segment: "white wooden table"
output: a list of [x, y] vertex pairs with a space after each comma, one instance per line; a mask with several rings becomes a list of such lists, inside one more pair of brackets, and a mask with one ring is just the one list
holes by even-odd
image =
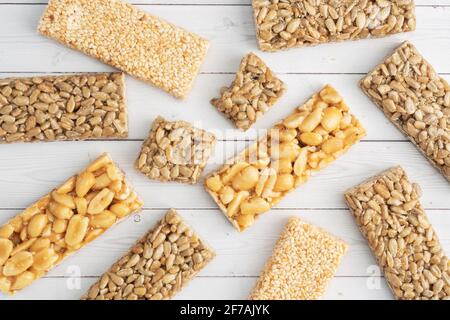
[[[277, 53], [262, 53], [257, 50], [250, 0], [132, 0], [143, 9], [165, 18], [211, 40], [211, 49], [188, 100], [179, 102], [163, 92], [131, 78], [126, 78], [130, 129], [129, 139], [124, 140], [0, 145], [0, 225], [102, 153], [108, 151], [126, 172], [145, 203], [145, 210], [115, 227], [19, 294], [13, 299], [78, 299], [98, 277], [171, 207], [177, 208], [181, 214], [217, 252], [217, 258], [176, 298], [185, 299], [245, 299], [252, 287], [282, 228], [289, 216], [298, 216], [341, 237], [350, 244], [350, 249], [324, 297], [332, 299], [392, 299], [391, 295], [375, 264], [365, 240], [361, 236], [343, 200], [344, 190], [393, 165], [401, 164], [407, 171], [411, 179], [422, 186], [424, 193], [422, 201], [446, 251], [450, 254], [450, 185], [386, 119], [358, 88], [357, 81], [405, 39], [411, 40], [438, 71], [450, 80], [450, 0], [417, 0], [417, 31], [376, 40], [367, 40], [296, 49]], [[158, 114], [170, 119], [183, 119], [215, 132], [219, 137], [216, 153], [206, 171], [214, 169], [254, 139], [254, 133], [242, 133], [234, 130], [231, 124], [208, 103], [217, 94], [220, 87], [230, 83], [242, 56], [249, 51], [256, 51], [290, 87], [279, 103], [256, 124], [257, 129], [266, 128], [284, 116], [327, 82], [332, 84], [343, 94], [352, 110], [368, 130], [368, 136], [335, 163], [284, 199], [277, 207], [259, 219], [257, 223], [243, 234], [238, 234], [222, 215], [201, 185], [163, 184], [151, 181], [133, 169], [133, 162], [152, 121]], [[108, 71], [112, 69], [84, 55], [68, 49], [37, 34], [36, 27], [45, 6], [45, 0], [0, 0], [0, 77], [77, 72]]]

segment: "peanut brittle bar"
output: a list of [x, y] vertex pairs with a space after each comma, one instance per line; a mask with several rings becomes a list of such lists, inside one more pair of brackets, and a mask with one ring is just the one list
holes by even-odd
[[326, 86], [304, 104], [295, 109], [291, 115], [269, 129], [267, 135], [229, 161], [221, 168], [209, 175], [204, 183], [206, 189], [235, 228], [242, 231], [254, 223], [255, 218], [267, 211], [283, 199], [286, 194], [292, 191], [309, 179], [310, 175], [322, 169], [334, 161], [365, 135], [365, 130], [360, 123], [349, 111], [348, 107], [336, 90], [330, 86]]
[[127, 110], [125, 102], [125, 86], [123, 73], [95, 73], [76, 75], [50, 76], [27, 78], [9, 78], [0, 80], [0, 143], [75, 140], [113, 138], [124, 138], [128, 136]]
[[231, 86], [222, 88], [220, 98], [215, 98], [211, 100], [211, 104], [224, 114], [228, 118], [233, 121], [236, 127], [244, 131], [248, 129], [265, 113], [273, 106], [284, 93], [286, 89], [286, 85], [280, 80], [279, 80], [259, 57], [253, 53], [248, 53], [242, 60], [239, 69]]
[[257, 32], [257, 37], [260, 49], [264, 51], [274, 51], [297, 47], [316, 45], [323, 43], [370, 38], [375, 37], [382, 37], [397, 33], [412, 31], [416, 29], [415, 6], [414, 0], [398, 0], [394, 1], [386, 0], [349, 0], [343, 1], [329, 0], [254, 0], [252, 1]]
[[196, 128], [186, 121], [176, 121], [170, 122], [159, 116], [153, 123], [148, 137], [143, 143], [140, 154], [135, 163], [136, 169], [144, 174], [151, 179], [155, 179], [163, 182], [172, 181], [195, 184], [198, 180], [212, 152], [213, 152], [216, 139], [213, 134], [201, 129]]
[[399, 130], [411, 141], [436, 169], [440, 171], [446, 179], [450, 181], [450, 87], [447, 81], [438, 75], [433, 68], [420, 54], [410, 42], [405, 42], [362, 80], [359, 84], [364, 92]]
[[124, 174], [113, 162], [108, 154], [104, 154], [88, 165], [86, 169], [71, 178], [29, 207], [0, 228], [0, 291], [13, 294], [29, 285], [34, 281], [42, 277], [64, 259], [98, 237], [117, 222], [132, 213], [140, 210], [143, 204], [132, 189], [126, 179]]
[[86, 295], [81, 298], [84, 300], [153, 300], [170, 299], [180, 291], [200, 271], [214, 258], [215, 254], [182, 219], [172, 208], [159, 223], [132, 247], [130, 251], [118, 261], [91, 287]]
[[122, 1], [118, 0], [50, 0], [46, 10], [41, 19], [38, 29], [40, 33], [57, 41], [71, 48], [75, 49], [124, 71], [135, 77], [159, 88], [178, 98], [185, 98], [188, 94], [197, 75], [208, 50], [209, 45], [208, 41], [196, 35]]
[[324, 293], [329, 282], [333, 277], [340, 263], [348, 248], [346, 243], [321, 229], [306, 223], [297, 218], [290, 218], [274, 248], [272, 256], [267, 262], [250, 296], [251, 300], [315, 300], [320, 298]]
[[395, 297], [402, 300], [417, 299], [450, 299], [450, 266], [449, 259], [445, 256], [436, 233], [429, 221], [425, 212], [420, 203], [421, 190], [419, 185], [410, 182], [404, 171], [401, 167], [394, 167], [376, 176], [349, 190], [345, 194], [345, 198], [361, 232], [366, 239]]

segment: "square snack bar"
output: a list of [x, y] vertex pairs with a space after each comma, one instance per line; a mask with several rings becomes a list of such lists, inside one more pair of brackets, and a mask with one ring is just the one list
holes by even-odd
[[91, 74], [0, 79], [0, 143], [47, 141], [96, 139], [103, 138], [124, 138], [128, 136], [127, 112], [125, 101], [125, 86], [123, 73], [95, 73]]
[[317, 300], [323, 295], [329, 282], [333, 277], [340, 263], [348, 248], [346, 243], [318, 227], [306, 223], [297, 218], [291, 218], [286, 226], [274, 248], [273, 253], [267, 262], [250, 296], [251, 300]]
[[120, 0], [50, 0], [38, 27], [40, 33], [74, 49], [78, 50], [126, 72], [135, 77], [159, 88], [178, 98], [185, 98], [189, 92], [205, 57], [209, 46], [208, 41], [194, 34], [176, 26]]
[[86, 295], [81, 298], [85, 300], [153, 300], [170, 299], [180, 291], [200, 271], [214, 258], [215, 254], [182, 219], [175, 210], [171, 208], [160, 222], [141, 239], [120, 259], [91, 287]]
[[140, 154], [135, 163], [136, 169], [144, 174], [149, 178], [165, 182], [172, 181], [195, 184], [198, 180], [212, 152], [213, 152], [216, 139], [213, 134], [201, 129], [196, 128], [186, 121], [176, 121], [170, 122], [159, 116], [155, 120], [152, 125], [149, 136], [143, 143]]
[[29, 207], [0, 228], [0, 291], [11, 294], [15, 293], [43, 276], [65, 258], [95, 239], [117, 222], [132, 213], [140, 210], [143, 204], [132, 189], [126, 179], [124, 174], [114, 163], [108, 154], [103, 154], [89, 165], [81, 172], [71, 178]]
[[221, 168], [209, 175], [205, 182], [206, 189], [232, 224], [241, 232], [254, 223], [255, 218], [267, 211], [279, 202], [289, 192], [308, 180], [312, 174], [319, 171], [334, 161], [365, 135], [365, 130], [360, 123], [349, 111], [348, 107], [338, 92], [330, 86], [326, 86], [304, 104], [295, 109], [293, 113], [270, 129], [265, 137], [230, 160]]
[[388, 0], [253, 0], [253, 7], [259, 45], [262, 51], [274, 51], [290, 48], [315, 45], [322, 43], [361, 39], [373, 37], [382, 37], [397, 33], [412, 31], [416, 29], [415, 6], [414, 0], [398, 0], [394, 1]]
[[419, 185], [410, 182], [404, 171], [401, 167], [394, 167], [378, 175], [347, 191], [344, 196], [361, 232], [366, 239], [394, 295], [398, 299], [450, 299], [450, 263], [443, 251], [436, 233], [429, 221], [425, 212], [420, 203], [421, 190]]
[[405, 136], [409, 138], [434, 167], [440, 171], [446, 179], [450, 181], [450, 86], [447, 81], [438, 75], [430, 64], [425, 60], [411, 43], [405, 42], [363, 79], [360, 83], [361, 88], [366, 94], [386, 116]]
[[242, 130], [247, 130], [265, 113], [273, 106], [284, 93], [286, 89], [286, 85], [273, 74], [271, 70], [267, 67], [263, 60], [253, 53], [248, 53], [242, 60], [239, 69], [233, 82], [230, 87], [224, 87], [221, 91], [221, 97], [212, 99], [211, 104], [233, 121], [236, 127]]

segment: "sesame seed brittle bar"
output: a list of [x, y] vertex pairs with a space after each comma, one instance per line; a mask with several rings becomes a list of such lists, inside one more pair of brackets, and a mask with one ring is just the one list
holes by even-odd
[[345, 198], [361, 232], [366, 239], [395, 297], [402, 300], [417, 299], [450, 299], [450, 262], [443, 251], [436, 233], [431, 225], [423, 208], [420, 203], [421, 190], [419, 185], [410, 182], [404, 170], [400, 167], [394, 167], [345, 192]]
[[171, 208], [160, 222], [142, 238], [97, 281], [81, 299], [86, 300], [163, 300], [170, 299], [180, 291], [185, 286], [214, 258], [215, 254], [182, 219], [175, 210]]
[[82, 74], [25, 78], [9, 78], [0, 80], [0, 143], [75, 140], [116, 138], [124, 138], [128, 136], [127, 110], [125, 100], [125, 86], [123, 73], [94, 73], [90, 74]]
[[269, 129], [267, 135], [235, 157], [231, 159], [223, 166], [208, 176], [205, 182], [205, 188], [215, 201], [224, 214], [237, 230], [242, 231], [253, 224], [256, 218], [268, 211], [285, 197], [289, 193], [308, 180], [310, 176], [333, 162], [365, 136], [365, 130], [355, 116], [351, 114], [347, 105], [340, 94], [333, 88], [328, 85], [315, 94], [304, 104], [296, 108], [293, 113]]
[[450, 182], [450, 86], [446, 80], [438, 75], [433, 68], [420, 54], [411, 42], [405, 42], [364, 78], [359, 83], [364, 92], [396, 127], [408, 138], [428, 160]]
[[253, 53], [248, 53], [242, 60], [238, 71], [235, 78], [230, 87], [226, 87], [222, 88], [220, 98], [215, 98], [211, 100], [211, 104], [233, 121], [236, 127], [244, 131], [248, 129], [265, 113], [273, 106], [284, 93], [286, 89], [286, 85], [274, 75], [272, 71], [267, 67], [263, 60]]
[[346, 243], [325, 231], [319, 228], [306, 223], [297, 218], [290, 218], [274, 248], [273, 253], [267, 262], [250, 296], [251, 300], [317, 300], [325, 293], [327, 285], [334, 275], [340, 263], [348, 248]]
[[187, 97], [207, 52], [209, 45], [208, 41], [196, 35], [122, 1], [118, 0], [50, 0], [46, 10], [41, 19], [38, 29], [40, 33], [70, 47], [102, 61], [154, 86], [159, 88], [178, 98], [183, 98]]
[[141, 148], [141, 152], [135, 162], [135, 168], [149, 178], [165, 182], [172, 181], [194, 184], [197, 182], [208, 160], [214, 149], [216, 139], [213, 134], [201, 129], [196, 128], [186, 121], [167, 121], [160, 116], [155, 119], [152, 125], [149, 136], [144, 142]]
[[0, 291], [9, 294], [13, 294], [29, 285], [43, 276], [66, 258], [94, 240], [115, 224], [131, 214], [140, 210], [143, 204], [131, 187], [124, 174], [116, 165], [108, 154], [103, 154], [78, 174], [73, 176], [61, 185], [0, 227]]
[[254, 0], [252, 1], [259, 45], [260, 49], [264, 51], [274, 51], [297, 47], [316, 45], [323, 43], [388, 36], [395, 33], [412, 31], [416, 28], [415, 5], [414, 0], [322, 0]]

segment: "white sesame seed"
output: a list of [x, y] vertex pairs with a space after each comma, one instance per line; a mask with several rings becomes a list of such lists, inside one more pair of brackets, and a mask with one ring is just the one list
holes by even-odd
[[208, 41], [196, 35], [119, 0], [50, 0], [47, 8], [40, 22], [38, 29], [40, 33], [66, 45], [120, 69], [173, 95], [178, 98], [185, 98], [190, 90], [206, 54], [209, 46]]
[[263, 271], [257, 283], [250, 296], [251, 300], [312, 300], [320, 298], [325, 291], [328, 283], [334, 275], [341, 260], [348, 248], [346, 243], [321, 229], [306, 223], [297, 218], [291, 218], [285, 227], [274, 249], [272, 256], [267, 262]]

